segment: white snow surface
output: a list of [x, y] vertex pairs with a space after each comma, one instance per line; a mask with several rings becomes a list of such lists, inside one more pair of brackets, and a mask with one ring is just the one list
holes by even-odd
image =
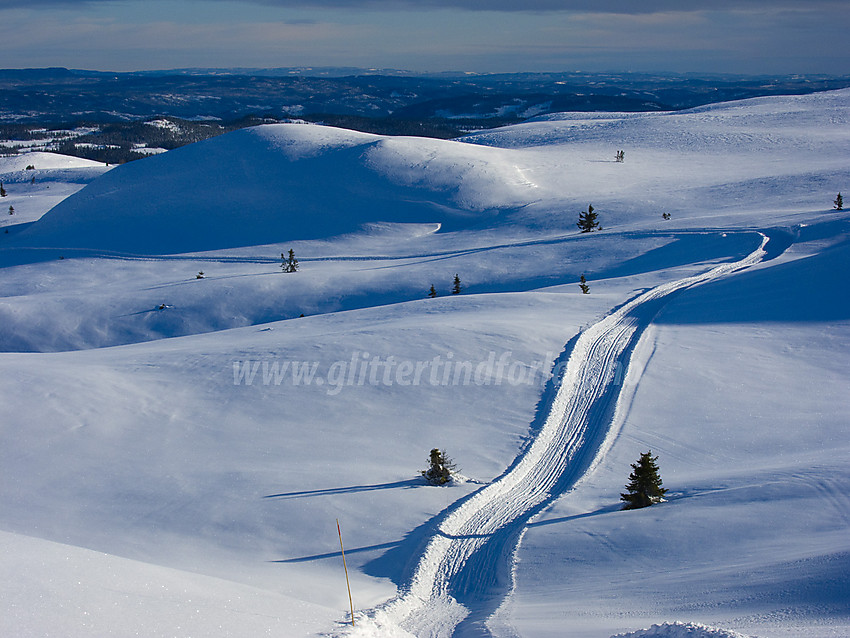
[[665, 623], [658, 625], [654, 625], [650, 628], [616, 635], [611, 638], [748, 638], [743, 634], [712, 627], [700, 624], [675, 622], [676, 623]]
[[[850, 300], [850, 216], [831, 205], [850, 180], [850, 90], [750, 100], [669, 114], [562, 114], [450, 141], [382, 137], [305, 124], [259, 126], [113, 168], [0, 157], [0, 179], [15, 210], [0, 237], [0, 399], [0, 541], [3, 547], [0, 634], [19, 636], [574, 636], [842, 636], [850, 633]], [[630, 463], [649, 448], [658, 456], [668, 500], [645, 510], [619, 511]], [[447, 450], [465, 478], [445, 488], [428, 487], [419, 475], [433, 446]], [[580, 235], [574, 221], [592, 202], [604, 230]], [[340, 520], [355, 608], [352, 625], [335, 521]], [[300, 262], [298, 273], [281, 273], [281, 254], [292, 248]], [[448, 295], [454, 273], [461, 277], [464, 294]], [[578, 290], [579, 275], [586, 274], [591, 294]]]

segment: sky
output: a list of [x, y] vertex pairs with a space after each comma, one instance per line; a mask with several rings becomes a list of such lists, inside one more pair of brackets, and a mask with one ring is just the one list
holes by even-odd
[[528, 71], [612, 71], [768, 74], [850, 74], [847, 34], [850, 27], [850, 3], [845, 0], [643, 0], [313, 0], [308, 3], [290, 0], [0, 0], [0, 68], [59, 67], [113, 71], [214, 67], [302, 67], [347, 66], [433, 71], [509, 72]]

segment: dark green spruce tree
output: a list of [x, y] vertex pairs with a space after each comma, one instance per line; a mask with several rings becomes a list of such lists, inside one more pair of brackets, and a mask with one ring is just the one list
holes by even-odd
[[840, 192], [837, 195], [836, 199], [834, 201], [834, 208], [839, 211], [843, 210], [843, 198]]
[[460, 279], [457, 273], [454, 277], [452, 289], [452, 294], [460, 294], [462, 289]]
[[434, 298], [438, 296], [438, 294], [433, 284], [432, 284], [428, 293], [429, 298]]
[[627, 492], [621, 494], [621, 500], [625, 502], [623, 509], [636, 509], [646, 507], [662, 501], [667, 490], [662, 487], [662, 482], [657, 464], [657, 456], [653, 457], [650, 450], [646, 453], [642, 453], [637, 463], [630, 464], [633, 470], [629, 477], [629, 482], [626, 486]]
[[587, 211], [581, 211], [577, 225], [582, 233], [588, 233], [598, 228], [599, 226], [597, 213], [595, 213], [592, 205], [589, 205]]

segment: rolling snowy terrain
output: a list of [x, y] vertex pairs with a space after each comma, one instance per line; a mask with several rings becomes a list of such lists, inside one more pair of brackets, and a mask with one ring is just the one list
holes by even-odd
[[[761, 98], [670, 113], [552, 115], [453, 141], [378, 136], [307, 124], [268, 125], [229, 134], [114, 168], [40, 152], [1, 160], [0, 351], [4, 416], [0, 423], [1, 634], [20, 636], [613, 636], [842, 636], [850, 632], [850, 242], [850, 217], [832, 202], [850, 181], [850, 89], [806, 96]], [[649, 448], [658, 456], [668, 501], [648, 509], [621, 512], [619, 498], [633, 461]], [[450, 487], [431, 487], [419, 476], [433, 447], [446, 449], [463, 476]], [[341, 525], [356, 614], [352, 628], [335, 520]], [[592, 203], [603, 229], [579, 234], [575, 220]], [[283, 273], [281, 256], [293, 249], [299, 272]], [[583, 273], [591, 289], [585, 296], [577, 284]], [[463, 293], [449, 294], [456, 273]]]

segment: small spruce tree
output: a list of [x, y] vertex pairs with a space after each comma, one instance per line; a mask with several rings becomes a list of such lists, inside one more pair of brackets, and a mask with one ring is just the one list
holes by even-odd
[[204, 271], [199, 271], [197, 275], [196, 274], [196, 279], [203, 279], [204, 277]]
[[6, 197], [7, 194], [5, 189], [3, 186], [2, 182], [0, 182], [0, 197]]
[[434, 285], [432, 284], [428, 293], [429, 298], [434, 298], [438, 296], [438, 294], [436, 290]]
[[839, 211], [843, 210], [843, 198], [840, 192], [837, 195], [836, 199], [834, 201], [834, 208]]
[[621, 500], [625, 503], [622, 509], [636, 509], [646, 507], [662, 501], [667, 490], [662, 487], [662, 482], [656, 462], [658, 457], [652, 457], [651, 450], [646, 453], [642, 453], [637, 463], [630, 464], [633, 470], [629, 477], [629, 482], [626, 486], [627, 492], [621, 494]]
[[579, 284], [583, 294], [589, 294], [590, 289], [588, 283], [587, 285], [586, 279], [584, 274], [582, 274], [580, 278], [580, 282]]
[[287, 257], [281, 252], [281, 258], [282, 262], [281, 267], [284, 273], [292, 273], [297, 272], [298, 268], [298, 260], [294, 256], [294, 249], [289, 249]]
[[431, 450], [429, 457], [429, 469], [421, 471], [422, 476], [433, 485], [444, 485], [450, 482], [456, 470], [456, 466], [446, 455], [444, 451], [435, 448]]
[[14, 207], [10, 205], [9, 208], [9, 215], [14, 215], [15, 211]]
[[462, 289], [461, 282], [458, 274], [456, 274], [453, 279], [452, 294], [460, 294]]
[[599, 224], [597, 221], [598, 215], [594, 211], [593, 205], [589, 205], [587, 211], [581, 211], [577, 225], [582, 233], [587, 233], [599, 228]]

